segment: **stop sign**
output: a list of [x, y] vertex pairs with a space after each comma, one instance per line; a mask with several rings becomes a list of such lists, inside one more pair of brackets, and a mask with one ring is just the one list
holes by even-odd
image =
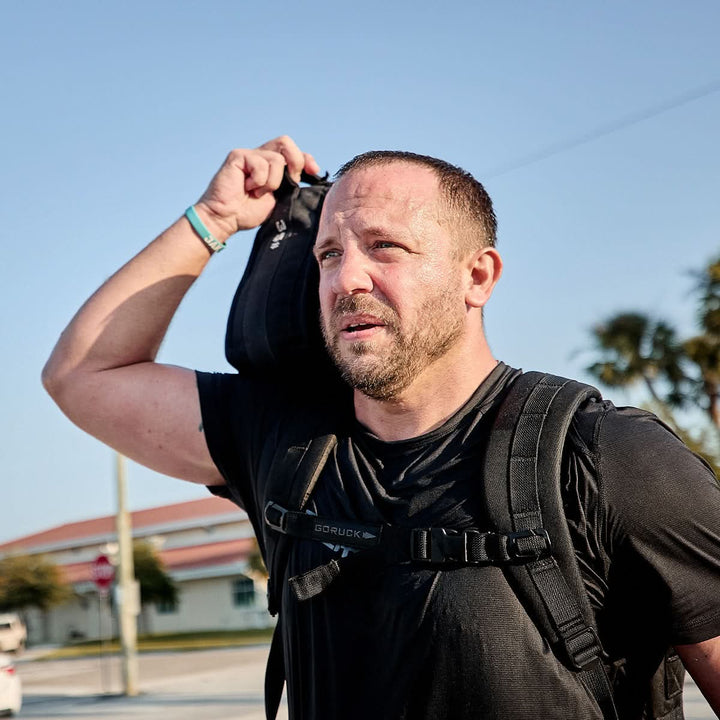
[[105, 595], [114, 580], [115, 572], [114, 568], [107, 556], [103, 555], [99, 555], [93, 562], [92, 569], [92, 577], [99, 591]]

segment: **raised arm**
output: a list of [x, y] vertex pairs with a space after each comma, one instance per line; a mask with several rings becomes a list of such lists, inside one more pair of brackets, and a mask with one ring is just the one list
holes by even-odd
[[[202, 431], [199, 401], [193, 370], [155, 363], [155, 359], [170, 322], [186, 292], [204, 268], [212, 254], [183, 216], [111, 277], [84, 304], [61, 335], [43, 371], [43, 385], [65, 414], [81, 428], [134, 460], [165, 474], [210, 485], [224, 482], [211, 460]], [[286, 164], [291, 175], [298, 179], [302, 170], [319, 172], [313, 157], [300, 151], [290, 138], [283, 136], [252, 150], [232, 150], [195, 207], [199, 218], [218, 240], [224, 241], [237, 231], [256, 227], [268, 217], [275, 205], [273, 191], [279, 187]]]

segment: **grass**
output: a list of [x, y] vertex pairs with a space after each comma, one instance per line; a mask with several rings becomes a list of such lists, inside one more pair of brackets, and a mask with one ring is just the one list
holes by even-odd
[[[263, 644], [271, 640], [273, 628], [248, 630], [203, 632], [152, 635], [142, 635], [138, 637], [137, 647], [139, 652], [178, 651], [186, 651]], [[99, 641], [82, 641], [51, 650], [39, 659], [46, 660], [86, 657], [120, 652], [120, 644], [117, 638], [106, 640], [102, 645]]]

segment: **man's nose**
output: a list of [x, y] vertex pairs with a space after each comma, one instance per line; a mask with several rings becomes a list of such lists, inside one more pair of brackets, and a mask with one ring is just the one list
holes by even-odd
[[363, 292], [372, 292], [373, 284], [366, 257], [360, 250], [351, 246], [346, 248], [339, 260], [333, 277], [332, 288], [334, 293], [339, 296], [348, 296]]

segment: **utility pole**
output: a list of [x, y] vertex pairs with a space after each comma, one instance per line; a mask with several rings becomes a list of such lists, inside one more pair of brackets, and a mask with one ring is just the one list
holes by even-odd
[[137, 616], [139, 612], [139, 587], [134, 575], [132, 537], [130, 519], [126, 502], [126, 482], [124, 456], [116, 452], [117, 508], [116, 524], [119, 550], [118, 615], [120, 629], [124, 694], [128, 696], [136, 696], [138, 692], [137, 631]]

